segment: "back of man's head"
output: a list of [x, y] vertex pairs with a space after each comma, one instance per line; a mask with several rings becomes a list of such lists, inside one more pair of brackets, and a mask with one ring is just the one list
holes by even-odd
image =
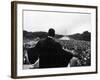
[[55, 30], [52, 28], [51, 27], [48, 31], [48, 36], [54, 37], [55, 35]]

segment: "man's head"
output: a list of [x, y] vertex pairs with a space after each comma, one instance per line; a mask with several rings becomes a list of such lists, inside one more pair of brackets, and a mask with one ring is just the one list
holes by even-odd
[[48, 36], [54, 37], [55, 35], [55, 30], [52, 28], [51, 27], [48, 31]]

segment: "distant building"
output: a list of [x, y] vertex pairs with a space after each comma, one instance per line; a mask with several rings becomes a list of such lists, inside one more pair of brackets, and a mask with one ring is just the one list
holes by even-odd
[[65, 36], [61, 38], [59, 39], [61, 40], [70, 40], [70, 38], [66, 36]]

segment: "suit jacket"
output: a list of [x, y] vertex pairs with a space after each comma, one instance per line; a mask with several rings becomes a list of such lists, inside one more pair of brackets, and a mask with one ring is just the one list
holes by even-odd
[[31, 49], [31, 54], [34, 53], [34, 54], [33, 58], [32, 55], [30, 55], [31, 57], [30, 61], [33, 62], [37, 59], [38, 56], [40, 60], [39, 59], [40, 63], [39, 61], [39, 67], [42, 68], [47, 68], [62, 67], [66, 67], [68, 64], [70, 60], [73, 56], [71, 53], [66, 51], [62, 49], [62, 46], [57, 42], [51, 38], [47, 37], [46, 39], [42, 40], [39, 41], [33, 49]]

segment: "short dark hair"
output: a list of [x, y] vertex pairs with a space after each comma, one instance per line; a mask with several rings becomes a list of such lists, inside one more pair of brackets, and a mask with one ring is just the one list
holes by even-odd
[[51, 27], [48, 31], [48, 36], [54, 37], [55, 35], [55, 30], [52, 28]]

